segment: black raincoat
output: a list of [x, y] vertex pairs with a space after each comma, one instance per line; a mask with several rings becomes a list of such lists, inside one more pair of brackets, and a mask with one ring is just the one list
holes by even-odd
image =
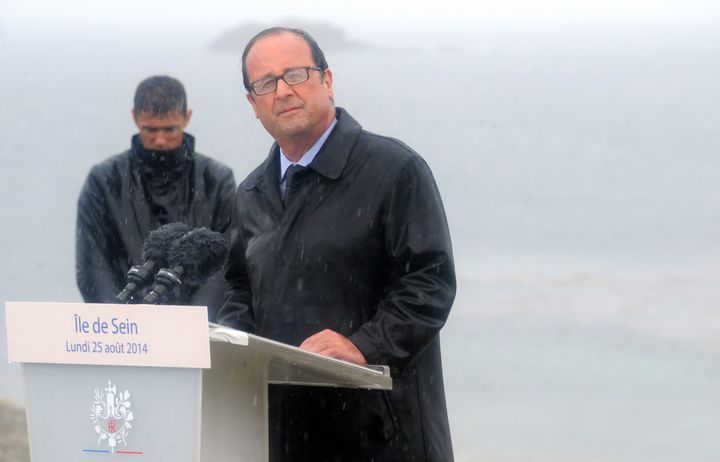
[[294, 345], [327, 327], [348, 337], [361, 350], [369, 363], [390, 365], [394, 384], [392, 392], [292, 386], [270, 386], [271, 461], [422, 461], [451, 462], [453, 458], [442, 376], [439, 333], [450, 311], [455, 293], [455, 277], [449, 232], [441, 199], [430, 170], [422, 158], [401, 142], [366, 132], [345, 110], [337, 109], [338, 123], [315, 159], [293, 184], [286, 207], [282, 204], [278, 187], [279, 166], [278, 145], [274, 145], [268, 157], [238, 188], [233, 216], [233, 241], [225, 275], [231, 289], [218, 317], [220, 323]]
[[[181, 148], [167, 153], [157, 153], [144, 150], [137, 135], [133, 136], [131, 149], [92, 167], [79, 196], [76, 235], [76, 271], [78, 287], [85, 301], [97, 303], [116, 303], [115, 296], [125, 285], [127, 272], [131, 266], [141, 264], [142, 245], [149, 233], [165, 223], [183, 222], [194, 228], [204, 226], [219, 232], [228, 233], [235, 186], [233, 173], [229, 167], [194, 151], [194, 137], [185, 133]], [[227, 286], [220, 274], [203, 287], [195, 289], [181, 286], [175, 295], [168, 298], [168, 303], [200, 305], [208, 306], [210, 320], [214, 318]]]

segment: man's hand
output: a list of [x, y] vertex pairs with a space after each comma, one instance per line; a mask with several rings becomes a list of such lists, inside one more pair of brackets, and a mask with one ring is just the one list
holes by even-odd
[[307, 351], [358, 364], [363, 365], [367, 364], [365, 357], [355, 345], [347, 338], [336, 332], [326, 328], [325, 330], [313, 335], [305, 340], [300, 346], [300, 348]]

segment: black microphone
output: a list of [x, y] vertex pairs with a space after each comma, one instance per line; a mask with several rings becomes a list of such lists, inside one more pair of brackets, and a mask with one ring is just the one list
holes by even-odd
[[190, 227], [184, 223], [180, 222], [166, 224], [150, 232], [143, 244], [142, 253], [143, 264], [134, 266], [128, 271], [126, 278], [127, 283], [124, 289], [116, 295], [116, 299], [126, 304], [132, 296], [138, 291], [150, 284], [154, 279], [154, 268], [159, 267], [166, 266], [170, 248], [173, 243], [189, 231]]
[[222, 267], [229, 253], [229, 244], [222, 234], [204, 227], [191, 230], [174, 242], [169, 251], [167, 260], [169, 268], [161, 268], [155, 278], [155, 286], [145, 297], [143, 302], [149, 304], [160, 304], [170, 292], [180, 285], [184, 283], [191, 287], [203, 285], [208, 279]]

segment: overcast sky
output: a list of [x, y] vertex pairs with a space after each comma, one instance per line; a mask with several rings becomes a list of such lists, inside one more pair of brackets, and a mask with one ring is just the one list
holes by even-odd
[[15, 25], [106, 25], [145, 26], [149, 24], [176, 24], [219, 27], [230, 26], [246, 21], [274, 21], [285, 18], [300, 18], [331, 21], [341, 25], [351, 26], [362, 23], [435, 24], [470, 24], [488, 21], [520, 23], [634, 22], [639, 23], [704, 21], [720, 18], [720, 1], [714, 0], [439, 0], [386, 0], [344, 1], [308, 0], [302, 1], [278, 0], [252, 2], [233, 0], [124, 0], [120, 1], [74, 0], [0, 0], [0, 21], [7, 27]]

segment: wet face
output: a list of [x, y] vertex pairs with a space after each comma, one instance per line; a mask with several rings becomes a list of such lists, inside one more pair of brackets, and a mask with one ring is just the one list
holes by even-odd
[[188, 124], [191, 116], [191, 112], [189, 109], [186, 115], [176, 112], [153, 114], [143, 111], [138, 114], [134, 114], [135, 121], [140, 133], [140, 141], [145, 149], [153, 151], [169, 151], [177, 148], [182, 145], [184, 131]]
[[[299, 84], [290, 86], [281, 79], [277, 81], [277, 89], [273, 92], [259, 96], [251, 91], [247, 97], [257, 117], [268, 132], [280, 143], [296, 143], [310, 140], [312, 142], [321, 136], [332, 120], [335, 114], [332, 85], [332, 71], [310, 70], [308, 80]], [[265, 37], [254, 44], [246, 57], [246, 68], [250, 83], [266, 78], [280, 76], [292, 69], [315, 66], [309, 46], [303, 39], [291, 33], [282, 33]]]

